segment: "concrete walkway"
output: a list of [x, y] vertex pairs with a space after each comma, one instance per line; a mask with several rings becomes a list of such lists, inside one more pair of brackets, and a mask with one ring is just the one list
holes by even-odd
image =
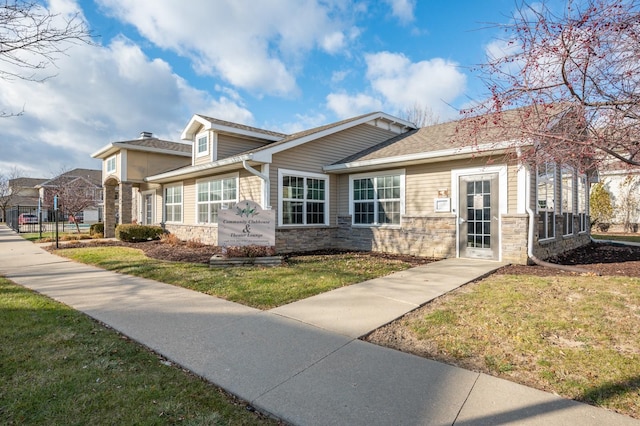
[[360, 341], [355, 338], [448, 290], [491, 271], [500, 264], [450, 259], [342, 289], [265, 312], [159, 282], [114, 273], [59, 258], [24, 240], [4, 226], [0, 226], [0, 273], [15, 282], [56, 299], [101, 321], [241, 398], [260, 410], [296, 425], [485, 425], [506, 424], [547, 425], [639, 425], [640, 421], [489, 376], [461, 369]]

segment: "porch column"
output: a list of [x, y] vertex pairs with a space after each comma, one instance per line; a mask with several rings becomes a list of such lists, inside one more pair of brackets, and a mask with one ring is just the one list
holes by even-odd
[[115, 237], [115, 227], [116, 223], [115, 216], [115, 185], [104, 185], [104, 238], [111, 238]]
[[119, 213], [120, 217], [119, 224], [130, 224], [132, 221], [132, 184], [125, 182], [119, 184]]

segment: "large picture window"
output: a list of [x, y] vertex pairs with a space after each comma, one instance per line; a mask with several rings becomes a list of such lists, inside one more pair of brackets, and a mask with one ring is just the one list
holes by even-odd
[[237, 196], [237, 177], [226, 177], [222, 178], [198, 181], [196, 185], [197, 189], [197, 222], [213, 224], [218, 222], [218, 213], [220, 209], [233, 207], [238, 201]]
[[580, 233], [586, 232], [589, 228], [589, 224], [587, 212], [587, 201], [588, 197], [587, 192], [587, 179], [585, 175], [579, 175], [577, 179], [578, 203], [579, 230]]
[[562, 166], [561, 171], [561, 195], [562, 205], [563, 227], [563, 236], [572, 235], [574, 231], [574, 194], [577, 186], [574, 183], [574, 172], [573, 168], [566, 166]]
[[404, 179], [404, 174], [400, 172], [394, 172], [389, 174], [366, 176], [360, 175], [351, 177], [351, 205], [353, 225], [400, 225], [403, 203]]
[[328, 218], [327, 211], [327, 196], [328, 178], [324, 175], [285, 171], [280, 171], [281, 198], [282, 202], [281, 211], [281, 225], [327, 225]]
[[182, 222], [182, 199], [183, 201], [182, 192], [182, 185], [174, 185], [172, 186], [167, 186], [165, 189], [165, 218], [166, 222]]
[[552, 163], [546, 163], [538, 166], [537, 171], [537, 209], [539, 216], [539, 227], [538, 231], [540, 240], [550, 239], [555, 237], [555, 201], [556, 179], [556, 166]]

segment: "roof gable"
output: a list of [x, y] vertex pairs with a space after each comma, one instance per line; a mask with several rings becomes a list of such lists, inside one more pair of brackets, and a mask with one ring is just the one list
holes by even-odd
[[195, 114], [191, 119], [181, 134], [181, 140], [193, 140], [197, 132], [202, 127], [206, 130], [216, 130], [220, 132], [251, 138], [261, 139], [268, 141], [276, 141], [280, 140], [286, 136], [286, 134], [258, 128], [237, 123], [222, 120], [198, 114]]

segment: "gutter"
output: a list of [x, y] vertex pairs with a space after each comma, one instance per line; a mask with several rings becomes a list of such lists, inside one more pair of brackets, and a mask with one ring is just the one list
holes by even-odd
[[269, 176], [260, 172], [249, 165], [247, 160], [242, 160], [242, 164], [244, 169], [263, 180], [263, 196], [264, 206], [265, 210], [271, 210], [271, 206], [269, 205], [270, 201], [270, 180]]

